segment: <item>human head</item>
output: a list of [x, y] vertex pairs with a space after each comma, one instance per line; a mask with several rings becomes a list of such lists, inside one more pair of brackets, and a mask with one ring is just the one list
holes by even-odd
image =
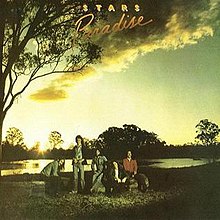
[[77, 135], [75, 139], [75, 140], [78, 145], [82, 145], [83, 147], [84, 144], [82, 136], [78, 135]]
[[99, 156], [101, 153], [99, 149], [96, 149], [95, 154], [97, 156]]
[[132, 156], [132, 152], [129, 150], [127, 153], [127, 158], [131, 158]]

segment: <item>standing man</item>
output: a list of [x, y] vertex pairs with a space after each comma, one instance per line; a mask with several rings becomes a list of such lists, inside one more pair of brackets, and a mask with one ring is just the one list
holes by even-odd
[[80, 179], [80, 185], [82, 192], [84, 189], [85, 185], [84, 172], [84, 168], [83, 164], [82, 164], [84, 160], [83, 153], [84, 143], [83, 138], [79, 135], [77, 135], [75, 141], [76, 141], [76, 145], [73, 149], [73, 158], [72, 162], [73, 168], [74, 180], [74, 184], [72, 193], [76, 193], [80, 191], [79, 190], [78, 182]]

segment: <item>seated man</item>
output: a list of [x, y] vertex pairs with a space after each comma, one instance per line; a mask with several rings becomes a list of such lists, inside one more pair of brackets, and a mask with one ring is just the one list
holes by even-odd
[[131, 151], [129, 151], [127, 152], [127, 156], [124, 160], [123, 158], [123, 166], [125, 171], [129, 177], [134, 177], [137, 173], [137, 169], [138, 169], [136, 160], [132, 159], [132, 155]]
[[115, 161], [114, 161], [108, 164], [108, 166], [107, 171], [105, 175], [105, 179], [104, 184], [106, 188], [106, 192], [109, 193], [115, 192], [119, 192], [124, 190], [126, 185], [125, 183], [127, 178], [126, 174], [124, 171], [123, 167]]
[[101, 191], [102, 188], [104, 187], [102, 183], [103, 173], [104, 170], [106, 165], [107, 159], [104, 155], [102, 155], [99, 149], [96, 149], [95, 153], [95, 157], [93, 158], [91, 166], [93, 173], [92, 181], [92, 185], [91, 190], [90, 188], [91, 193], [95, 193]]
[[132, 152], [130, 151], [127, 152], [127, 157], [123, 159], [123, 166], [127, 176], [127, 183], [129, 190], [131, 190], [131, 186], [136, 183], [135, 177], [137, 173], [137, 169], [138, 169], [136, 160], [132, 159]]
[[136, 160], [132, 159], [132, 152], [130, 151], [127, 152], [127, 156], [124, 160], [123, 158], [123, 166], [126, 173], [128, 177], [127, 181], [128, 187], [129, 185], [129, 190], [134, 187], [131, 187], [132, 185], [135, 186], [135, 182], [137, 181], [139, 189], [144, 192], [149, 186], [149, 181], [147, 177], [143, 174], [137, 174], [137, 170], [138, 168]]
[[43, 179], [46, 183], [46, 191], [48, 194], [55, 195], [60, 189], [61, 179], [59, 175], [60, 171], [61, 170], [63, 169], [65, 164], [65, 160], [61, 159], [56, 159], [58, 160], [55, 160], [46, 165], [41, 172], [41, 175]]

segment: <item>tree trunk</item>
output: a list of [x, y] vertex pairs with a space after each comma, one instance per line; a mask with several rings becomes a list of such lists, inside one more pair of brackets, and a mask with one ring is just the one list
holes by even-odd
[[2, 151], [3, 153], [2, 146], [2, 135], [3, 125], [3, 121], [2, 112], [0, 112], [0, 178], [1, 176], [2, 162], [3, 156]]
[[1, 176], [1, 169], [3, 156], [2, 151], [3, 153], [2, 146], [2, 138], [3, 126], [3, 122], [5, 117], [4, 116], [3, 107], [4, 109], [4, 102], [3, 104], [4, 96], [4, 85], [5, 84], [1, 83], [1, 79], [0, 81], [0, 178]]

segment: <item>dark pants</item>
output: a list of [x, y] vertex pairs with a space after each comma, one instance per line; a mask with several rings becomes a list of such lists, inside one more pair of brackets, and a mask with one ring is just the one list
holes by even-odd
[[126, 183], [121, 183], [123, 182], [118, 183], [118, 182], [111, 178], [109, 179], [104, 182], [105, 189], [106, 187], [106, 192], [107, 194], [116, 193], [122, 192], [126, 190]]
[[45, 181], [45, 190], [46, 194], [51, 195], [55, 195], [60, 191], [61, 185], [61, 178], [58, 176], [49, 176], [51, 177], [42, 176], [42, 180]]
[[138, 189], [143, 192], [145, 192], [149, 186], [150, 185], [148, 177], [144, 174], [140, 173], [139, 173], [135, 175], [135, 179], [137, 180], [138, 184]]

